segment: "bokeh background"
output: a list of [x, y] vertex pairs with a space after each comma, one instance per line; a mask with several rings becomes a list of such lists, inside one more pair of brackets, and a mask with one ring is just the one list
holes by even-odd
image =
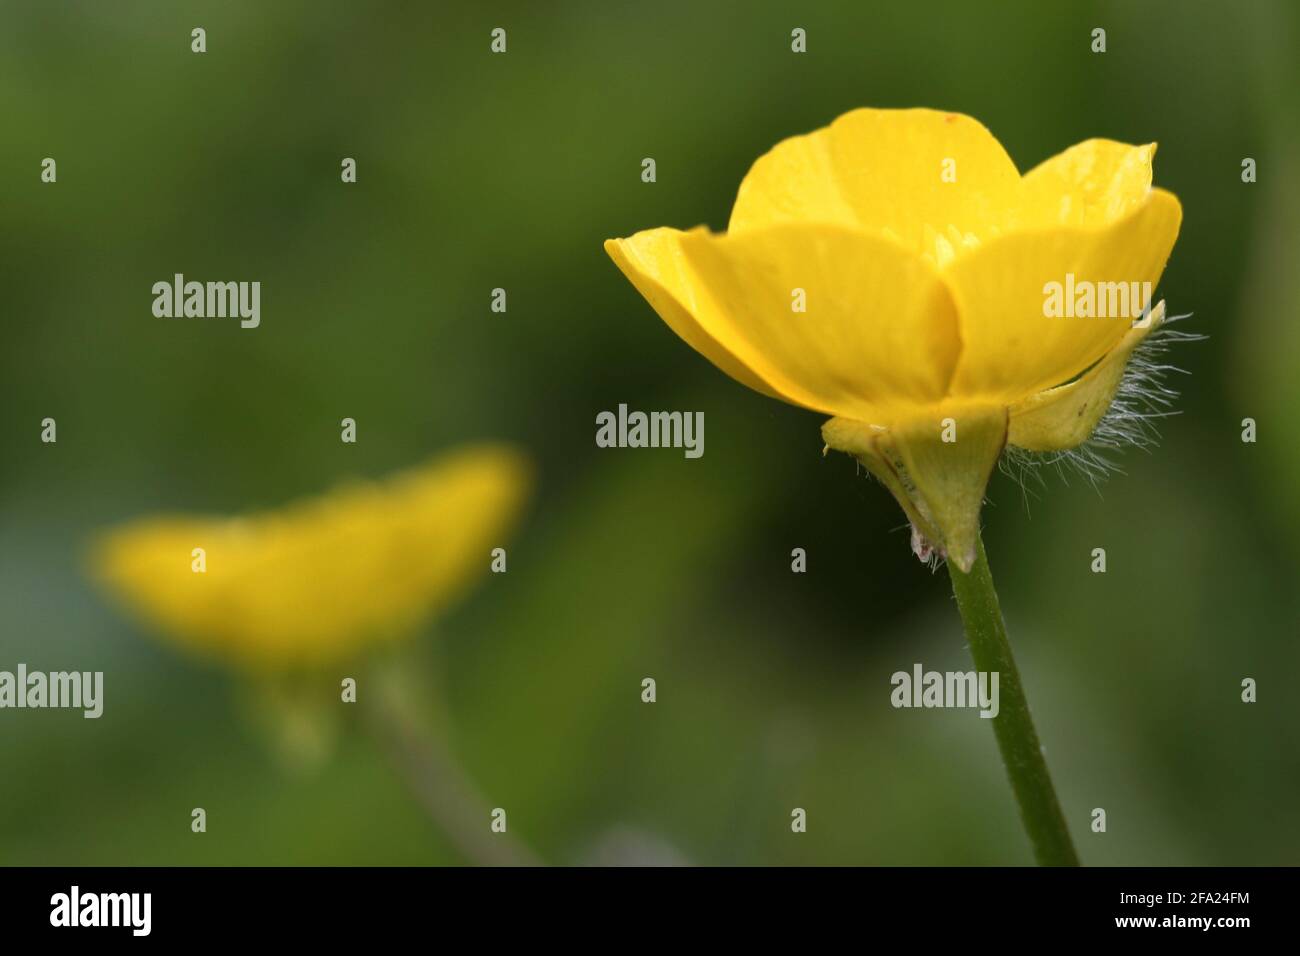
[[[1082, 857], [1093, 864], [1281, 864], [1300, 860], [1300, 714], [1295, 695], [1300, 558], [1300, 278], [1300, 42], [1295, 4], [1135, 3], [362, 3], [250, 2], [0, 3], [0, 668], [105, 670], [105, 714], [0, 711], [0, 862], [15, 864], [305, 864], [461, 862], [360, 727], [344, 714], [328, 758], [311, 768], [284, 764], [234, 673], [187, 655], [120, 611], [85, 575], [85, 545], [96, 530], [154, 511], [229, 513], [272, 507], [357, 476], [382, 476], [466, 439], [511, 439], [536, 457], [540, 484], [510, 548], [509, 574], [492, 576], [416, 642], [444, 685], [453, 747], [491, 805], [508, 808], [511, 832], [549, 862], [1017, 864], [1031, 861], [989, 727], [972, 712], [891, 710], [889, 674], [912, 666], [970, 667], [945, 572], [931, 574], [911, 557], [898, 505], [842, 456], [821, 457], [817, 416], [752, 394], [718, 373], [667, 330], [603, 254], [601, 240], [657, 225], [724, 227], [739, 179], [767, 147], [859, 106], [930, 106], [974, 114], [996, 133], [1022, 170], [1088, 136], [1160, 142], [1156, 180], [1182, 197], [1186, 219], [1161, 291], [1204, 342], [1177, 347], [1182, 414], [1164, 422], [1158, 450], [1129, 452], [1101, 490], [1050, 474], [1032, 498], [1000, 474], [991, 484], [985, 536], [1035, 717]], [[262, 281], [262, 326], [152, 318], [150, 285], [172, 275]], [[596, 448], [594, 416], [616, 406], [704, 411], [706, 455]], [[508, 29], [508, 54], [489, 54], [489, 30]], [[340, 183], [341, 157], [358, 159], [359, 183]], [[1089, 573], [1091, 548], [1107, 548], [1108, 574]], [[790, 808], [808, 809], [808, 833], [790, 833]], [[338, 441], [343, 416], [358, 420], [358, 444]], [[508, 289], [508, 314], [489, 311], [490, 289]], [[43, 157], [58, 159], [58, 184], [38, 181]], [[1091, 808], [1107, 809], [1108, 833], [1088, 832]], [[38, 440], [43, 417], [58, 419], [58, 444]], [[807, 29], [808, 54], [790, 53], [791, 28]], [[808, 573], [790, 573], [791, 548], [807, 548]], [[1241, 678], [1258, 680], [1259, 702], [1240, 703]], [[657, 678], [658, 703], [640, 703], [642, 677]], [[207, 29], [208, 53], [190, 53], [192, 27]], [[190, 833], [194, 806], [208, 810], [208, 833]], [[1241, 183], [1242, 158], [1258, 160], [1258, 183]], [[1245, 416], [1258, 420], [1258, 443], [1240, 441]], [[657, 159], [658, 182], [639, 181], [645, 156]], [[1095, 26], [1107, 29], [1107, 53], [1089, 51]]]

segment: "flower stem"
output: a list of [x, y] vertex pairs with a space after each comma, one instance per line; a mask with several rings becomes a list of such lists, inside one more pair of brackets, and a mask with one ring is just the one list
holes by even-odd
[[539, 866], [540, 862], [528, 849], [508, 834], [489, 832], [490, 815], [488, 807], [466, 776], [442, 739], [422, 726], [415, 717], [400, 682], [381, 678], [367, 696], [369, 722], [378, 742], [421, 807], [465, 860], [479, 866]]
[[993, 728], [1035, 857], [1040, 866], [1079, 866], [1079, 862], [1042, 751], [1007, 636], [982, 539], [977, 539], [977, 557], [969, 573], [964, 573], [949, 562], [952, 585], [977, 671], [999, 673], [999, 713], [992, 719]]

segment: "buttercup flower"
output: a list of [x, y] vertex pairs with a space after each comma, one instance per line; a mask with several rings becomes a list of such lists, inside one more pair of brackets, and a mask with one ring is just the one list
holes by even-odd
[[1155, 144], [1135, 146], [1097, 138], [1078, 144], [1022, 176], [996, 139], [974, 118], [938, 111], [861, 109], [843, 115], [826, 128], [784, 141], [758, 160], [741, 183], [726, 234], [658, 227], [604, 244], [609, 255], [668, 325], [692, 347], [733, 378], [763, 394], [832, 416], [822, 428], [825, 445], [854, 455], [893, 492], [913, 525], [914, 548], [924, 560], [934, 551], [968, 572], [976, 558], [980, 508], [991, 469], [1007, 445], [1033, 452], [1063, 452], [1087, 440], [1112, 403], [1131, 353], [1165, 316], [1151, 298], [1180, 229], [1181, 207], [1175, 195], [1151, 186]]
[[261, 670], [320, 665], [346, 658], [372, 643], [407, 635], [427, 617], [445, 606], [490, 565], [491, 552], [516, 517], [530, 482], [530, 466], [520, 454], [502, 446], [482, 445], [460, 449], [378, 483], [358, 482], [272, 512], [235, 518], [157, 517], [143, 519], [107, 533], [96, 545], [93, 560], [98, 577], [159, 630], [195, 648]]

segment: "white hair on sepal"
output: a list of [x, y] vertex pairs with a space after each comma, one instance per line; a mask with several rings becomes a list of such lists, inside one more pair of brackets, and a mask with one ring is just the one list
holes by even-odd
[[1040, 487], [1046, 486], [1041, 469], [1052, 465], [1067, 485], [1072, 473], [1081, 476], [1099, 491], [1099, 484], [1113, 473], [1123, 474], [1123, 470], [1111, 455], [1129, 446], [1148, 450], [1159, 441], [1158, 419], [1180, 414], [1173, 406], [1180, 394], [1165, 381], [1167, 373], [1189, 374], [1184, 370], [1163, 360], [1172, 344], [1204, 340], [1207, 336], [1170, 328], [1174, 323], [1192, 317], [1188, 314], [1169, 317], [1140, 343], [1129, 358], [1112, 403], [1088, 439], [1076, 448], [1057, 452], [1032, 452], [1008, 445], [999, 461], [999, 469], [1021, 487], [1027, 512], [1030, 496], [1037, 497], [1030, 488], [1031, 481]]

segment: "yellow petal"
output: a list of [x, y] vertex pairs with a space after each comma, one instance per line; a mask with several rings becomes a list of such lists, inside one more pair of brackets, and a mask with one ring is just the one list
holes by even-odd
[[[774, 398], [782, 397], [703, 327], [693, 314], [700, 309], [695, 290], [696, 279], [682, 252], [681, 241], [686, 234], [679, 230], [665, 227], [642, 231], [629, 238], [605, 240], [604, 248], [613, 261], [666, 324], [694, 349], [731, 377], [754, 390]], [[700, 227], [692, 231], [708, 235], [707, 230]]]
[[1180, 228], [1182, 207], [1171, 193], [1157, 189], [1150, 192], [1146, 201], [1109, 225], [1045, 227], [1003, 235], [954, 260], [944, 272], [960, 314], [963, 349], [953, 381], [953, 396], [1015, 403], [1035, 393], [1070, 380], [1114, 348], [1126, 334], [1139, 310], [1130, 303], [1127, 315], [1116, 318], [1065, 316], [1048, 317], [1045, 313], [1048, 284], [1091, 283], [1110, 302], [1112, 294], [1136, 292], [1131, 298], [1140, 299], [1147, 282], [1153, 294]]
[[[945, 286], [934, 268], [890, 240], [835, 226], [784, 224], [722, 236], [695, 231], [656, 230], [606, 244], [611, 254], [642, 288], [654, 287], [650, 302], [674, 330], [724, 371], [748, 385], [798, 405], [863, 421], [880, 420], [889, 408], [932, 403], [945, 395], [959, 348], [955, 313]], [[806, 311], [795, 310], [802, 293]]]
[[1095, 366], [1077, 380], [1035, 395], [1011, 408], [1008, 443], [1027, 450], [1044, 452], [1069, 450], [1086, 441], [1111, 405], [1124, 374], [1129, 358], [1140, 343], [1164, 321], [1165, 305], [1161, 301], [1142, 323], [1132, 328], [1118, 345]]
[[974, 243], [994, 234], [1008, 211], [1016, 206], [1021, 182], [1016, 167], [997, 140], [981, 123], [965, 115], [924, 109], [895, 110], [859, 109], [840, 116], [829, 127], [785, 140], [757, 160], [741, 184], [728, 227], [733, 233], [791, 221], [835, 223], [893, 237], [918, 254], [933, 257], [939, 244]]
[[[345, 658], [372, 642], [405, 636], [488, 568], [491, 553], [519, 509], [529, 480], [529, 466], [519, 454], [500, 446], [477, 446], [461, 450], [379, 483], [358, 483], [275, 511], [242, 518], [159, 517], [140, 520], [106, 534], [94, 550], [97, 575], [142, 616], [166, 634], [203, 651], [258, 668], [316, 665]], [[206, 571], [194, 572], [192, 551], [203, 548]]]
[[1108, 224], [1128, 214], [1146, 202], [1152, 181], [1152, 163], [1156, 150], [1155, 143], [1136, 146], [1105, 139], [1093, 139], [1078, 144], [1044, 162], [1026, 174], [1023, 181], [1024, 209], [1020, 224], [1026, 226], [1072, 225], [1079, 226]]

